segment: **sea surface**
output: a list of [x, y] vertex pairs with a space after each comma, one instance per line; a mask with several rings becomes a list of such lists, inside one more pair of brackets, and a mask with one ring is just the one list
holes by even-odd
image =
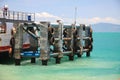
[[42, 67], [41, 62], [38, 58], [37, 61], [35, 64], [31, 64], [30, 61], [30, 59], [22, 60], [21, 65], [22, 66], [15, 66], [13, 62], [9, 64], [0, 64], [0, 80], [120, 80], [120, 33], [118, 32], [111, 33], [107, 32], [105, 33], [99, 32], [101, 33], [97, 32], [93, 34], [94, 41], [93, 46], [93, 50], [91, 53], [91, 57], [86, 57], [85, 52], [82, 57], [83, 58], [78, 58], [76, 55], [74, 61], [69, 61], [67, 57], [62, 58], [61, 63], [62, 64], [55, 64], [55, 60], [54, 59], [50, 59], [49, 63], [48, 61], [48, 66], [43, 66]]

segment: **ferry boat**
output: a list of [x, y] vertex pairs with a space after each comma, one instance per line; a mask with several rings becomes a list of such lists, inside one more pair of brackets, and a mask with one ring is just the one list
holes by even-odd
[[[10, 53], [8, 54], [11, 58], [13, 55], [13, 51], [12, 51], [14, 47], [14, 41], [13, 34], [15, 30], [14, 28], [20, 24], [21, 23], [26, 23], [24, 22], [30, 23], [34, 22], [35, 18], [35, 14], [33, 13], [22, 12], [14, 11], [7, 10], [7, 9], [5, 6], [4, 9], [0, 9], [0, 56], [1, 54]], [[28, 37], [29, 36], [26, 32], [22, 33], [24, 34], [23, 37], [24, 37], [23, 40], [24, 38], [23, 43], [23, 49], [28, 49], [30, 47], [30, 43]]]

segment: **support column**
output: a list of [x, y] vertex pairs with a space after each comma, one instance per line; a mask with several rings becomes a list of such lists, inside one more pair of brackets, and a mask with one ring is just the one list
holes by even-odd
[[18, 65], [16, 66], [20, 65], [21, 55], [20, 54], [22, 49], [23, 41], [23, 26], [21, 24], [19, 27], [19, 23], [16, 23], [14, 26], [16, 31], [14, 32], [15, 42], [15, 50], [14, 55], [15, 61], [15, 65]]

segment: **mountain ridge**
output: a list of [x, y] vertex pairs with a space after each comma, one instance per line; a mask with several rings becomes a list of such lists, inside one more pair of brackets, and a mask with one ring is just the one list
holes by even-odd
[[92, 28], [94, 32], [120, 32], [120, 25], [119, 24], [105, 23], [95, 23], [97, 24], [92, 24]]

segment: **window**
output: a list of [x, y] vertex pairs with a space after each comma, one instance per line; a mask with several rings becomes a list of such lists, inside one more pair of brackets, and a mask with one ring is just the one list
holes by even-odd
[[0, 22], [0, 35], [2, 33], [6, 33], [6, 23], [4, 22]]

